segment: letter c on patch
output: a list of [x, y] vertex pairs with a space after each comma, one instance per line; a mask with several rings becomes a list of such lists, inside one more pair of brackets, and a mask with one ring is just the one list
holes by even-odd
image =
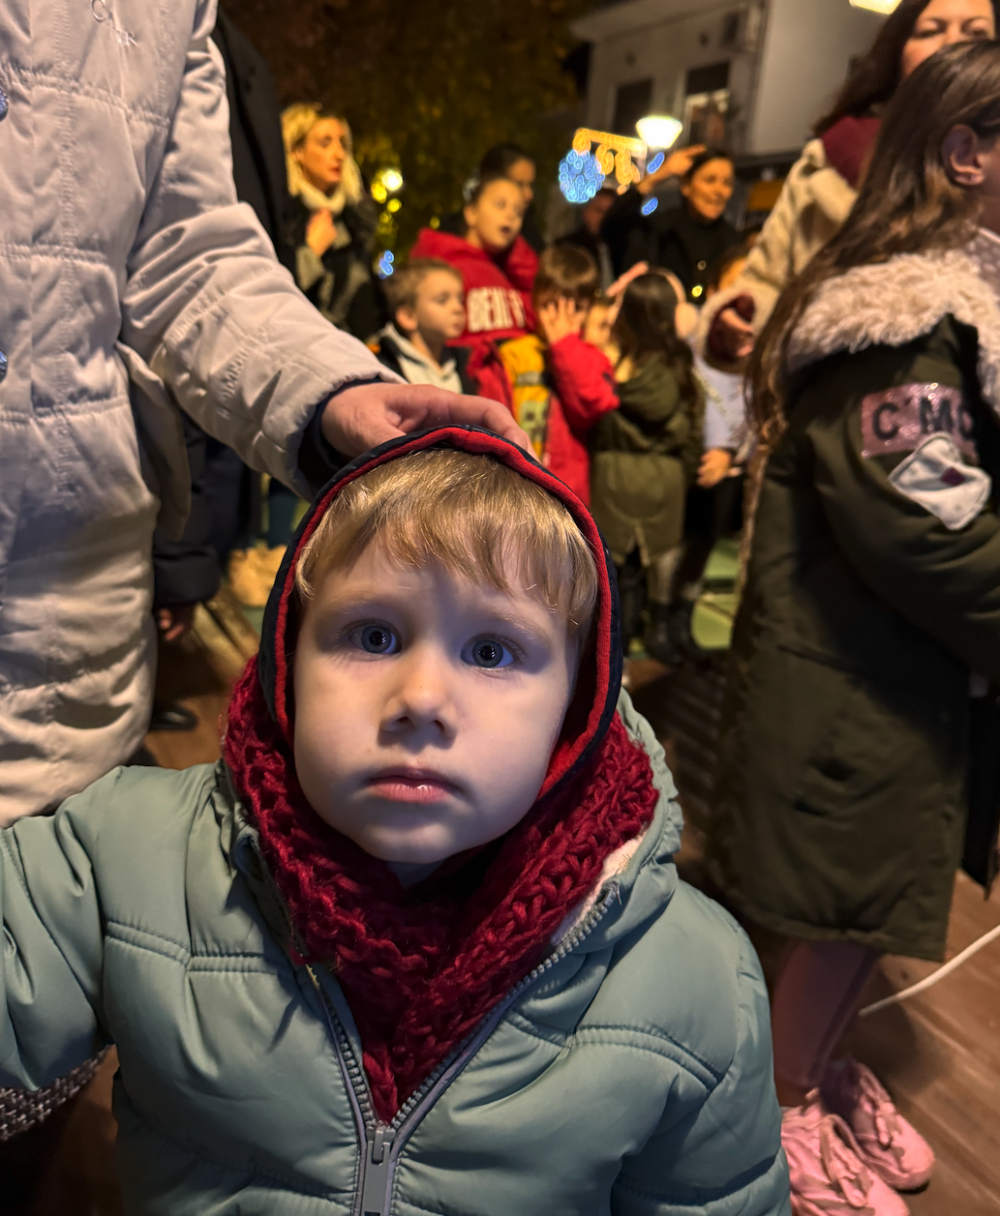
[[896, 415], [899, 408], [891, 402], [883, 402], [874, 410], [872, 422], [874, 434], [878, 439], [887, 441], [896, 437], [899, 432], [899, 426], [890, 419], [888, 427], [884, 425], [886, 412]]

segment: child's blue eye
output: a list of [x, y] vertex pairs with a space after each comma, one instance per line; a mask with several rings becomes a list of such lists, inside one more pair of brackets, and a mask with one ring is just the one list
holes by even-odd
[[372, 654], [385, 654], [394, 653], [399, 649], [398, 640], [392, 631], [384, 625], [371, 624], [362, 627], [354, 632], [353, 637], [361, 648]]
[[467, 662], [482, 668], [495, 668], [509, 666], [513, 661], [513, 656], [508, 648], [495, 639], [487, 638], [481, 638], [471, 643], [464, 656]]

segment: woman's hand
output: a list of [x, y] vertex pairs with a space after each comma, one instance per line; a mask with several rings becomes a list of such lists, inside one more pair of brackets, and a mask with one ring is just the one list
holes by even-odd
[[706, 145], [695, 145], [687, 148], [678, 150], [665, 157], [662, 165], [654, 172], [649, 174], [640, 181], [637, 186], [639, 193], [645, 195], [651, 193], [657, 184], [673, 177], [682, 177], [689, 171], [694, 160], [706, 150]]
[[755, 338], [753, 325], [742, 318], [736, 308], [731, 305], [720, 312], [712, 324], [711, 333], [711, 346], [713, 351], [734, 362], [741, 360], [750, 354], [754, 346]]
[[306, 232], [306, 242], [308, 246], [317, 257], [321, 258], [334, 243], [337, 233], [336, 224], [330, 211], [323, 208], [314, 212], [309, 221]]
[[580, 308], [577, 302], [566, 297], [559, 298], [541, 306], [539, 310], [539, 323], [546, 341], [551, 346], [567, 336], [580, 334], [586, 317], [586, 311]]
[[705, 489], [711, 489], [722, 481], [728, 474], [732, 466], [733, 460], [732, 453], [726, 449], [714, 448], [708, 450], [703, 454], [699, 467], [697, 479], [698, 486]]

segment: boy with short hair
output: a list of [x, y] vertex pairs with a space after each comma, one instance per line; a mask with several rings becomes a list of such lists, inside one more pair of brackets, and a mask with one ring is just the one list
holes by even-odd
[[449, 345], [465, 330], [464, 286], [461, 274], [446, 261], [436, 258], [415, 259], [401, 266], [385, 281], [384, 288], [393, 320], [379, 332], [370, 347], [382, 363], [412, 384], [427, 384], [459, 393], [476, 394], [476, 387], [466, 372], [469, 354], [466, 349]]
[[590, 464], [587, 446], [588, 433], [602, 415], [619, 407], [612, 366], [603, 352], [583, 339], [582, 330], [600, 292], [600, 274], [592, 255], [576, 245], [560, 244], [542, 253], [533, 291], [534, 310], [538, 319], [535, 333], [503, 343], [499, 352], [511, 385], [513, 413], [545, 465], [568, 485], [586, 505], [590, 500]]
[[652, 732], [619, 691], [620, 655], [609, 563], [593, 521], [566, 487], [517, 448], [484, 431], [455, 427], [392, 442], [347, 467], [315, 503], [285, 561], [266, 613], [261, 650], [235, 688], [225, 739], [226, 763], [179, 772], [119, 769], [64, 805], [53, 818], [24, 821], [0, 837], [0, 892], [6, 944], [0, 959], [0, 1083], [43, 1084], [112, 1039], [121, 1058], [115, 1104], [126, 1211], [131, 1213], [368, 1214], [495, 1216], [649, 1216], [657, 1214], [788, 1216], [788, 1186], [771, 1071], [764, 983], [746, 936], [721, 909], [679, 881], [672, 860], [681, 829], [673, 785]]

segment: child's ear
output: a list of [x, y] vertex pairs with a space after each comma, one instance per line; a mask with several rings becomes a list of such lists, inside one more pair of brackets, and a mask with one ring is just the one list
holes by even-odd
[[394, 320], [398, 328], [408, 334], [416, 331], [418, 327], [418, 319], [414, 308], [408, 305], [402, 305], [397, 309]]
[[472, 204], [467, 204], [463, 209], [463, 215], [467, 230], [474, 228], [477, 215], [477, 208]]

